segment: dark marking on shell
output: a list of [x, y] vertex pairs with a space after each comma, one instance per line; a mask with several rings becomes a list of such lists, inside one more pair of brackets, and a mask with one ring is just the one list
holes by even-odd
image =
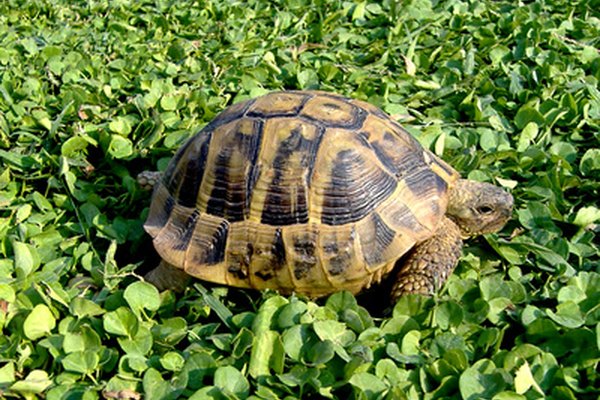
[[251, 260], [254, 250], [253, 244], [247, 241], [244, 253], [230, 253], [228, 259], [228, 271], [240, 279], [246, 279], [248, 275], [249, 267], [250, 269]]
[[349, 258], [342, 255], [338, 255], [333, 257], [329, 260], [329, 264], [328, 271], [332, 276], [336, 276], [340, 275], [346, 271], [348, 267]]
[[[308, 177], [312, 172], [316, 151], [322, 139], [322, 131], [320, 131], [315, 140], [307, 140], [302, 134], [301, 129], [297, 127], [292, 130], [287, 138], [281, 142], [278, 148], [272, 165], [274, 174], [268, 189], [260, 221], [265, 224], [280, 226], [308, 222], [308, 208], [307, 199]], [[287, 186], [283, 184], [286, 177], [285, 173], [291, 172], [296, 176], [303, 176], [303, 180], [292, 186]], [[295, 153], [300, 155], [299, 165], [290, 166], [290, 160]]]
[[364, 171], [368, 171], [365, 160], [357, 150], [347, 149], [338, 153], [332, 167], [331, 180], [325, 191], [321, 219], [324, 224], [333, 225], [340, 225], [358, 221], [375, 209], [379, 204], [393, 193], [397, 185], [396, 179], [383, 170], [371, 165], [370, 174], [366, 175]]
[[326, 107], [336, 110], [340, 110], [341, 108], [338, 104], [332, 103], [324, 103], [323, 106]]
[[254, 275], [265, 281], [273, 278], [286, 264], [286, 250], [282, 235], [282, 231], [280, 227], [275, 229], [275, 233], [271, 247], [270, 252], [269, 252], [271, 256], [267, 265], [260, 270], [254, 272]]
[[[263, 122], [259, 120], [253, 120], [253, 134], [247, 134], [235, 131], [227, 145], [221, 147], [216, 158], [216, 165], [213, 166], [214, 170], [215, 180], [207, 206], [206, 212], [210, 214], [225, 218], [231, 222], [244, 220], [249, 214], [252, 193], [256, 182], [258, 170], [257, 161], [262, 135]], [[241, 153], [245, 159], [246, 173], [240, 181], [230, 175], [231, 165], [231, 158], [235, 152]]]
[[394, 238], [395, 234], [394, 230], [389, 227], [385, 223], [377, 213], [373, 213], [370, 218], [372, 237], [366, 238], [361, 238], [361, 245], [364, 257], [367, 263], [372, 266], [383, 262], [383, 253], [392, 242]]
[[211, 242], [207, 249], [204, 261], [203, 262], [209, 265], [217, 264], [223, 262], [225, 258], [225, 252], [229, 228], [228, 222], [224, 220], [219, 225], [216, 231], [213, 233]]
[[293, 268], [294, 270], [294, 277], [298, 280], [305, 278], [315, 266], [317, 262], [316, 254], [316, 248], [313, 237], [307, 233], [293, 237], [293, 243], [294, 251], [296, 255]]
[[390, 173], [394, 174], [398, 179], [401, 179], [403, 175], [403, 169], [400, 169], [394, 159], [390, 156], [390, 152], [397, 152], [399, 147], [398, 145], [398, 141], [390, 132], [385, 132], [383, 141], [375, 141], [370, 143], [373, 150], [380, 161]]
[[275, 257], [278, 268], [279, 269], [285, 265], [286, 261], [286, 250], [282, 235], [282, 230], [279, 226], [275, 231], [273, 246], [273, 253]]
[[265, 281], [271, 280], [274, 276], [273, 272], [271, 271], [263, 270], [265, 271], [262, 270], [258, 271], [257, 271], [253, 274], [262, 280]]
[[203, 130], [191, 140], [186, 143], [179, 151], [171, 162], [165, 174], [166, 186], [169, 192], [174, 195], [179, 205], [190, 208], [195, 207], [197, 195], [203, 178], [206, 160], [212, 136], [212, 132]]
[[172, 196], [168, 195], [164, 201], [163, 207], [156, 207], [153, 205], [150, 210], [151, 211], [145, 224], [146, 225], [158, 228], [161, 228], [165, 226], [169, 219], [172, 211], [176, 203]]
[[364, 110], [355, 106], [351, 106], [356, 108], [353, 120], [349, 123], [328, 121], [319, 118], [315, 118], [309, 115], [305, 115], [301, 114], [297, 116], [297, 118], [305, 121], [308, 123], [316, 125], [320, 125], [326, 128], [340, 128], [350, 130], [356, 130], [360, 129], [363, 125], [368, 113]]
[[245, 115], [247, 111], [254, 103], [256, 99], [249, 100], [233, 104], [229, 106], [223, 111], [216, 116], [206, 127], [205, 129], [213, 130], [218, 127], [222, 125], [226, 124], [232, 121], [239, 119]]
[[187, 249], [195, 229], [198, 218], [200, 214], [198, 210], [194, 210], [187, 219], [181, 231], [181, 235], [172, 247], [174, 250], [178, 250], [182, 251]]
[[396, 206], [396, 212], [392, 213], [388, 216], [389, 222], [395, 226], [400, 226], [406, 228], [410, 231], [415, 232], [420, 232], [423, 228], [422, 226], [408, 206], [401, 204]]
[[439, 175], [435, 174], [435, 185], [437, 189], [438, 193], [445, 193], [448, 189], [448, 183], [442, 178]]
[[421, 198], [427, 193], [433, 190], [434, 188], [437, 189], [439, 184], [442, 184], [438, 181], [442, 179], [429, 168], [423, 165], [421, 168], [408, 174], [404, 179], [405, 184], [416, 197]]

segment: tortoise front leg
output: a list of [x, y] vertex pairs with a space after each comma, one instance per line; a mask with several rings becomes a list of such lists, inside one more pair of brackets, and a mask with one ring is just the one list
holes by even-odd
[[400, 269], [392, 289], [392, 299], [395, 300], [405, 294], [420, 294], [431, 295], [441, 287], [455, 267], [461, 254], [462, 242], [459, 227], [451, 220], [445, 217], [434, 236], [416, 246], [409, 255]]
[[144, 277], [144, 279], [155, 286], [161, 291], [169, 289], [178, 292], [183, 292], [187, 286], [190, 279], [190, 276], [183, 271], [183, 270], [172, 265], [163, 260], [156, 268], [147, 273]]

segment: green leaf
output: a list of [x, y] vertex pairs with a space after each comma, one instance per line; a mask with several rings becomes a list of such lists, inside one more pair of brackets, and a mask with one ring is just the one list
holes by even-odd
[[[330, 361], [339, 350], [334, 350], [334, 344], [329, 340], [315, 342], [306, 349], [306, 354], [305, 361], [310, 365], [320, 365], [325, 364]], [[344, 356], [340, 358], [346, 361], [350, 361], [350, 356], [342, 349]]]
[[94, 373], [99, 364], [100, 358], [98, 354], [92, 351], [87, 350], [85, 351], [73, 352], [64, 357], [61, 362], [65, 370], [77, 373], [84, 374], [89, 374]]
[[506, 383], [502, 375], [491, 360], [485, 359], [481, 359], [468, 368], [460, 375], [459, 382], [460, 393], [463, 399], [472, 400], [483, 398], [489, 398], [493, 395], [502, 391], [505, 387]]
[[214, 380], [214, 385], [226, 393], [232, 394], [240, 398], [245, 398], [248, 396], [250, 389], [249, 383], [242, 373], [232, 366], [223, 366], [225, 367], [220, 367], [215, 371]]
[[579, 306], [575, 302], [571, 301], [566, 301], [559, 304], [556, 308], [556, 312], [549, 310], [546, 311], [548, 316], [557, 323], [565, 327], [570, 328], [578, 328], [584, 324], [584, 319], [582, 315]]
[[12, 243], [14, 254], [15, 262], [15, 266], [17, 277], [22, 278], [26, 277], [37, 268], [37, 264], [34, 258], [33, 249], [27, 244], [16, 241]]
[[271, 368], [277, 373], [282, 373], [284, 362], [284, 345], [278, 333], [274, 331], [269, 330], [267, 331], [262, 331], [255, 335], [253, 345], [251, 349], [248, 373], [254, 378], [270, 375]]
[[138, 327], [138, 320], [134, 314], [127, 308], [123, 307], [119, 307], [117, 310], [104, 314], [103, 319], [103, 325], [105, 330], [109, 333], [122, 336], [133, 337], [137, 331]]
[[334, 320], [326, 320], [322, 321], [316, 321], [313, 325], [314, 331], [321, 341], [330, 341], [335, 349], [335, 351], [344, 361], [349, 362], [350, 358], [344, 347], [348, 345], [355, 340], [355, 335], [347, 329], [345, 324]]
[[367, 372], [359, 372], [350, 377], [349, 382], [358, 392], [363, 394], [366, 399], [374, 399], [378, 398], [382, 393], [388, 389], [387, 385], [380, 379], [378, 377]]
[[600, 149], [594, 148], [592, 149], [588, 149], [583, 155], [580, 161], [579, 167], [584, 175], [588, 176], [593, 175], [597, 176], [600, 172]]
[[131, 141], [127, 138], [117, 135], [112, 135], [110, 141], [108, 149], [108, 154], [115, 158], [120, 159], [128, 157], [133, 154], [133, 145]]
[[169, 371], [178, 371], [182, 369], [184, 365], [185, 361], [184, 357], [176, 352], [168, 352], [160, 358], [160, 363], [163, 368]]
[[525, 151], [533, 141], [538, 135], [539, 131], [538, 125], [534, 122], [527, 122], [527, 123], [522, 130], [521, 134], [520, 134], [518, 143], [517, 148], [518, 151]]
[[86, 299], [82, 297], [74, 297], [69, 306], [70, 312], [74, 315], [80, 318], [91, 316], [95, 316], [103, 314], [105, 311], [97, 304], [90, 300]]
[[596, 324], [596, 342], [598, 350], [600, 350], [600, 322]]
[[10, 388], [13, 391], [21, 394], [27, 397], [34, 398], [29, 395], [34, 394], [41, 394], [52, 384], [52, 380], [50, 380], [47, 372], [42, 370], [32, 370], [25, 378], [18, 381], [13, 384]]
[[61, 154], [66, 157], [75, 157], [82, 153], [86, 150], [88, 145], [90, 144], [88, 140], [80, 136], [74, 136], [64, 141], [61, 147]]
[[584, 228], [595, 222], [600, 221], [600, 209], [592, 206], [583, 207], [578, 210], [576, 214], [575, 218], [573, 222], [574, 224]]
[[541, 113], [537, 109], [527, 105], [522, 107], [518, 110], [514, 120], [517, 128], [521, 129], [525, 129], [526, 126], [531, 123], [534, 123], [538, 126], [543, 126], [545, 123], [545, 119]]
[[25, 320], [23, 324], [23, 329], [25, 336], [31, 340], [36, 340], [49, 334], [56, 326], [56, 319], [48, 307], [44, 304], [39, 304], [34, 307]]
[[139, 316], [140, 312], [144, 309], [155, 311], [160, 307], [160, 298], [158, 290], [155, 286], [146, 282], [137, 281], [131, 284], [124, 290], [123, 296], [131, 308], [133, 312]]
[[138, 355], [142, 356], [146, 355], [151, 351], [153, 343], [153, 338], [152, 334], [150, 330], [143, 326], [139, 326], [136, 333], [132, 338], [124, 337], [119, 337], [117, 340], [120, 346], [126, 354], [131, 355]]
[[544, 396], [544, 393], [534, 378], [529, 364], [526, 361], [517, 371], [515, 375], [514, 381], [515, 389], [516, 393], [521, 394], [526, 393], [532, 386], [540, 395]]
[[8, 284], [4, 283], [0, 283], [0, 299], [10, 303], [14, 302], [16, 298], [16, 293], [14, 288]]
[[109, 129], [119, 135], [126, 136], [128, 136], [132, 129], [128, 119], [123, 117], [115, 117], [109, 124]]
[[15, 381], [15, 367], [14, 363], [10, 362], [9, 362], [4, 365], [4, 366], [0, 368], [0, 387], [4, 387], [7, 386]]
[[142, 383], [143, 381], [144, 399], [154, 400], [154, 399], [158, 400], [176, 398], [172, 388], [169, 382], [165, 381], [161, 375], [157, 370], [153, 368], [148, 368], [144, 374]]

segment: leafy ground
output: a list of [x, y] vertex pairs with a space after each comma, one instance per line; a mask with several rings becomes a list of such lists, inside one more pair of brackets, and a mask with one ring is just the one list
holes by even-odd
[[[307, 1], [131, 1], [3, 0], [0, 9], [0, 397], [62, 399], [176, 399], [456, 398], [473, 399], [596, 399], [600, 394], [600, 227], [600, 4], [597, 0], [517, 2], [464, 0], [377, 2]], [[449, 283], [435, 298], [403, 297], [388, 317], [366, 305], [378, 302], [374, 294], [356, 299], [344, 292], [319, 301], [196, 284], [183, 294], [159, 293], [139, 277], [158, 261], [142, 228], [150, 196], [136, 187], [134, 176], [144, 169], [164, 166], [178, 145], [230, 103], [280, 88], [321, 88], [364, 99], [380, 106], [410, 128], [420, 140], [470, 178], [494, 182], [511, 189], [517, 201], [513, 219], [501, 233], [471, 242]]]

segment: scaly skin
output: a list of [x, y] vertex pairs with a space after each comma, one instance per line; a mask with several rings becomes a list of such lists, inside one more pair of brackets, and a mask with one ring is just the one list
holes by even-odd
[[394, 300], [405, 294], [416, 293], [420, 294], [431, 295], [440, 288], [454, 269], [460, 257], [463, 244], [462, 239], [500, 230], [512, 215], [513, 197], [502, 189], [490, 184], [461, 179], [451, 188], [449, 195], [449, 201], [446, 215], [433, 236], [427, 240], [416, 245], [400, 268], [392, 289], [392, 296]]
[[164, 261], [161, 261], [159, 265], [144, 276], [144, 279], [162, 291], [169, 289], [178, 292], [183, 292], [187, 286], [190, 280], [190, 276], [181, 269], [175, 267]]
[[137, 175], [137, 181], [139, 186], [143, 189], [149, 191], [153, 189], [156, 184], [161, 179], [162, 173], [158, 171], [144, 171]]
[[461, 254], [463, 244], [458, 226], [446, 216], [434, 236], [416, 246], [405, 261], [400, 270], [391, 291], [392, 299], [395, 300], [405, 294], [416, 294], [431, 295], [441, 287], [455, 267]]

